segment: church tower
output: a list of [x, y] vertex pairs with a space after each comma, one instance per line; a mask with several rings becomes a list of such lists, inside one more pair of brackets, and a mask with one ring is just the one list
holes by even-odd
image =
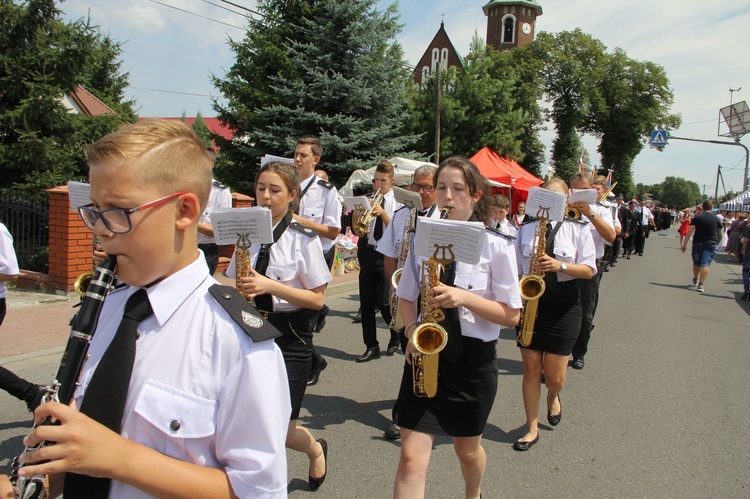
[[484, 14], [488, 17], [486, 43], [497, 50], [507, 50], [522, 46], [534, 40], [535, 36], [535, 26], [536, 18], [543, 14], [542, 8], [536, 0], [492, 0], [483, 7]]

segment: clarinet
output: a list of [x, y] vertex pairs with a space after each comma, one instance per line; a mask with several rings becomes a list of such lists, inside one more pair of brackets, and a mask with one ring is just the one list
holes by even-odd
[[[80, 305], [80, 309], [71, 322], [71, 332], [56, 375], [51, 386], [47, 387], [42, 403], [53, 401], [68, 405], [72, 399], [79, 381], [91, 339], [96, 329], [103, 303], [115, 280], [116, 257], [107, 257], [96, 269]], [[44, 485], [46, 479], [46, 475], [37, 475], [30, 477], [20, 477], [17, 472], [26, 465], [19, 462], [18, 456], [13, 461], [10, 479], [17, 499], [43, 499], [47, 497], [47, 491]], [[54, 444], [50, 442], [43, 442], [32, 447], [26, 447], [24, 452], [37, 450], [45, 446]], [[52, 424], [48, 417], [41, 424]]]

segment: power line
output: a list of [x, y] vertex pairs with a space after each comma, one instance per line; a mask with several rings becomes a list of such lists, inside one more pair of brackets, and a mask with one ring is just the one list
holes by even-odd
[[129, 88], [140, 90], [143, 90], [163, 93], [184, 95], [200, 97], [208, 97], [210, 98], [214, 96], [208, 94], [202, 94], [185, 92], [166, 90], [157, 89], [141, 87], [131, 86]]
[[[216, 23], [235, 28], [241, 30], [245, 30], [245, 28], [227, 23], [219, 20], [214, 19], [174, 6], [161, 2], [157, 0], [148, 0], [151, 2], [157, 4], [188, 14], [211, 21]], [[242, 15], [242, 14], [234, 12], [237, 14]]]

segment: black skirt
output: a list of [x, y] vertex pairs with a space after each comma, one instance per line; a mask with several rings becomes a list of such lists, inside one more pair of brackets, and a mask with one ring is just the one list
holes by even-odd
[[311, 311], [307, 308], [292, 312], [276, 312], [268, 314], [267, 320], [281, 332], [282, 336], [275, 339], [283, 355], [287, 374], [292, 408], [290, 420], [298, 419], [311, 369], [313, 352], [312, 343]]
[[556, 284], [556, 289], [547, 289], [539, 299], [537, 315], [531, 344], [526, 348], [517, 343], [519, 347], [565, 356], [570, 355], [580, 331], [582, 316], [578, 283], [576, 279]]
[[482, 435], [497, 392], [496, 341], [486, 342], [476, 339], [462, 336], [463, 356], [453, 365], [441, 356], [438, 371], [438, 388], [435, 398], [421, 398], [414, 395], [412, 366], [405, 363], [397, 404], [398, 412], [396, 423], [401, 427], [433, 435], [445, 435], [455, 437], [466, 437]]

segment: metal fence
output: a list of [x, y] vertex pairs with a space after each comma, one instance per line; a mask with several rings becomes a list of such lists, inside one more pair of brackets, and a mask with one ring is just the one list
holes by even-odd
[[35, 196], [24, 193], [20, 194], [9, 190], [2, 190], [0, 194], [0, 222], [6, 225], [14, 240], [14, 245], [20, 269], [48, 273], [49, 265], [48, 259], [49, 253], [49, 215], [48, 198], [45, 192]]

